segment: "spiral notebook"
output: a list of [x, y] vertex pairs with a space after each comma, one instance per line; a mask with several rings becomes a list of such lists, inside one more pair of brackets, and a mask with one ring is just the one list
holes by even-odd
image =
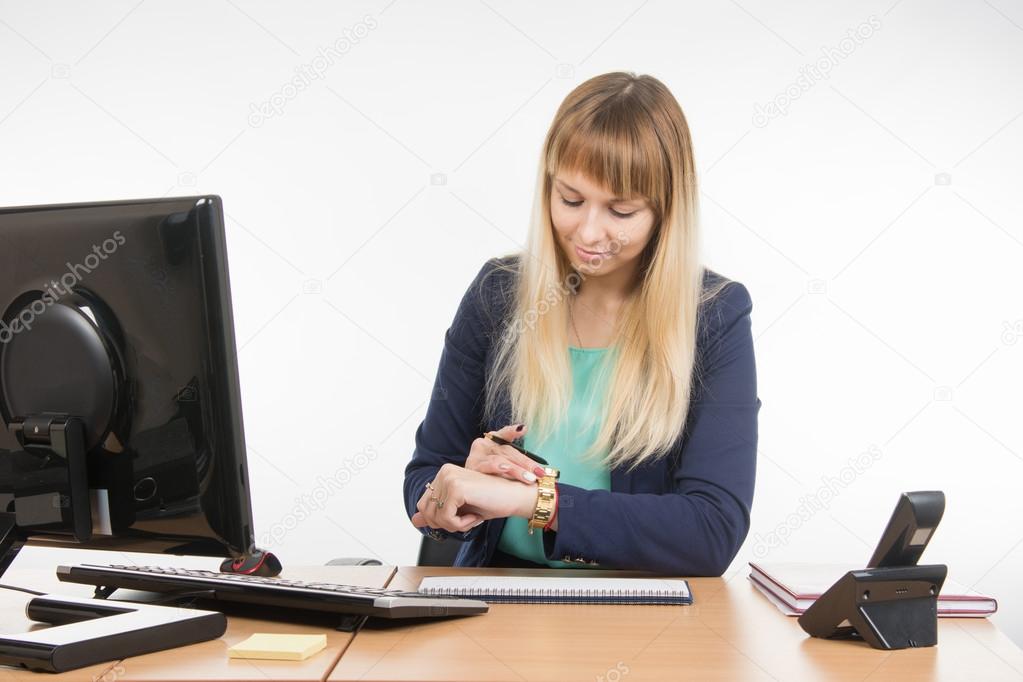
[[693, 601], [688, 582], [682, 579], [530, 577], [473, 576], [441, 576], [423, 578], [418, 589], [419, 594], [437, 596], [470, 597], [488, 602], [503, 603], [576, 603], [625, 604], [657, 604], [688, 605]]

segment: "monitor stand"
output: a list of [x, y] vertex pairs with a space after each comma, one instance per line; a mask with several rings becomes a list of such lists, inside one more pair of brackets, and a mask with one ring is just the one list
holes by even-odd
[[[92, 536], [92, 516], [89, 496], [85, 448], [85, 427], [81, 419], [69, 415], [53, 413], [41, 413], [11, 422], [9, 428], [24, 450], [5, 453], [9, 456], [34, 457], [32, 467], [44, 468], [52, 462], [62, 462], [67, 475], [57, 488], [32, 490], [33, 494], [51, 494], [59, 503], [62, 523], [68, 527], [77, 542], [87, 542]], [[19, 528], [14, 511], [0, 510], [0, 577], [17, 556], [32, 528]]]
[[[59, 497], [62, 525], [78, 543], [87, 543], [92, 537], [92, 512], [88, 479], [85, 439], [85, 423], [82, 418], [60, 413], [43, 412], [12, 420], [9, 429], [16, 437], [24, 452], [36, 457], [44, 465], [54, 462], [62, 462], [67, 474], [58, 489], [42, 491]], [[282, 572], [282, 563], [271, 552], [252, 547], [243, 557], [224, 560], [218, 569], [222, 572], [269, 577], [277, 577]], [[21, 528], [21, 542], [12, 538], [8, 549], [5, 538], [10, 533], [19, 533], [14, 521], [14, 513], [9, 513], [10, 521], [0, 519], [0, 568], [0, 576], [14, 558], [24, 542], [24, 535], [33, 533], [33, 528]]]
[[51, 623], [52, 627], [35, 629], [26, 633], [0, 636], [0, 664], [15, 665], [38, 671], [61, 672], [219, 638], [226, 630], [226, 617], [218, 612], [158, 605], [105, 601], [56, 595], [43, 595], [32, 598], [26, 609], [26, 615], [33, 621]]
[[[63, 672], [87, 666], [215, 639], [225, 634], [227, 621], [222, 613], [196, 609], [45, 594], [31, 598], [26, 608], [28, 619], [52, 625], [25, 633], [0, 636], [0, 664], [18, 666], [37, 671]], [[14, 512], [0, 512], [0, 577], [13, 562], [26, 539], [16, 525]]]
[[[0, 636], [0, 664], [18, 666], [37, 671], [60, 672], [219, 638], [226, 630], [226, 617], [219, 612], [159, 605], [42, 594], [32, 598], [27, 604], [26, 614], [31, 620], [52, 625], [27, 632]], [[60, 496], [61, 516], [78, 542], [88, 542], [91, 537], [91, 513], [85, 460], [84, 425], [80, 419], [58, 414], [40, 414], [15, 423], [11, 427], [26, 452], [22, 455], [34, 457], [44, 466], [61, 461], [66, 469], [66, 476], [55, 489], [35, 491]], [[18, 526], [16, 512], [1, 510], [0, 515], [0, 578], [14, 561], [33, 529]]]
[[0, 578], [17, 556], [26, 539], [17, 527], [15, 514], [12, 512], [0, 511]]

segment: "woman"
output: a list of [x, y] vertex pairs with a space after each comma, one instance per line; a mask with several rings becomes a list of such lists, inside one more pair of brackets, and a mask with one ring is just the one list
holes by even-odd
[[[412, 523], [432, 538], [464, 541], [455, 562], [459, 566], [592, 567], [645, 570], [677, 575], [722, 575], [748, 533], [755, 474], [758, 400], [750, 319], [751, 301], [746, 288], [701, 266], [698, 259], [697, 188], [691, 139], [683, 111], [665, 86], [654, 77], [611, 72], [588, 80], [570, 93], [557, 112], [544, 143], [527, 249], [522, 253], [488, 261], [468, 289], [447, 332], [432, 399], [415, 437], [415, 450], [405, 473], [404, 497]], [[523, 452], [481, 436], [489, 431], [546, 459], [561, 475], [555, 480]]]

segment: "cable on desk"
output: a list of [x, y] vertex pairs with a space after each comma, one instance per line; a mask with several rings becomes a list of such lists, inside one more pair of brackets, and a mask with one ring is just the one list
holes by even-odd
[[23, 592], [34, 595], [39, 596], [45, 595], [46, 593], [22, 587], [4, 584], [0, 583], [0, 588], [5, 589]]

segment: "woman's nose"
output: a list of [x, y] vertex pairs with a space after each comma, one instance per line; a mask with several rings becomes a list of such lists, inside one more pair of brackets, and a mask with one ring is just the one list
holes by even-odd
[[586, 212], [579, 226], [579, 234], [582, 242], [587, 245], [592, 246], [596, 245], [599, 246], [605, 231], [603, 223], [603, 218], [598, 209], [594, 208]]

